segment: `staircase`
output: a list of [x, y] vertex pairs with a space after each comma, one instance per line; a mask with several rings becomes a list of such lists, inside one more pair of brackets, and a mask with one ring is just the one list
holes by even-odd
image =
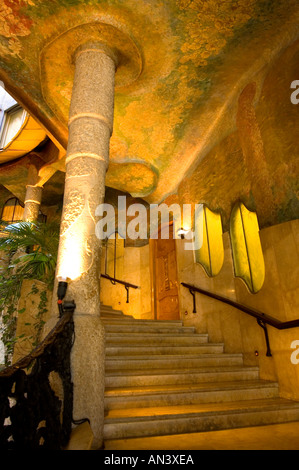
[[299, 403], [280, 398], [278, 384], [260, 379], [258, 367], [244, 366], [242, 354], [225, 353], [223, 344], [210, 343], [207, 334], [196, 334], [195, 328], [184, 326], [182, 321], [169, 321], [137, 320], [109, 307], [102, 306], [101, 315], [106, 329], [106, 374], [104, 440], [156, 436], [198, 432], [299, 421]]

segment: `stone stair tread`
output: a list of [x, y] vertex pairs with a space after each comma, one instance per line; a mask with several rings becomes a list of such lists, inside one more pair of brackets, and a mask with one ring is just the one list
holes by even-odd
[[[110, 316], [117, 316], [115, 315], [123, 317], [126, 315], [120, 310], [118, 310], [106, 307], [100, 307], [100, 311], [101, 315], [103, 314], [108, 316], [112, 315]], [[129, 317], [133, 318], [132, 316]]]
[[236, 366], [233, 365], [229, 366], [204, 366], [196, 368], [188, 369], [190, 368], [182, 369], [174, 369], [172, 368], [168, 370], [166, 369], [161, 370], [161, 369], [150, 370], [142, 369], [117, 369], [111, 370], [106, 371], [106, 376], [127, 376], [134, 375], [138, 376], [155, 375], [167, 375], [190, 374], [205, 373], [205, 374], [221, 372], [249, 371], [259, 371], [259, 368], [256, 366]]
[[143, 320], [109, 314], [103, 317], [106, 334], [105, 381], [105, 406], [104, 439], [117, 439], [196, 432], [287, 422], [299, 420], [299, 402], [279, 397], [279, 387], [278, 382], [260, 379], [258, 366], [244, 364], [242, 353], [224, 352], [224, 344], [210, 342], [207, 334], [196, 333], [196, 327], [184, 326], [183, 321], [171, 321]]
[[120, 368], [122, 367], [128, 369], [139, 368], [137, 369], [148, 368], [154, 370], [161, 368], [165, 369], [174, 368], [191, 368], [203, 366], [204, 367], [221, 364], [232, 365], [242, 365], [243, 361], [243, 356], [232, 355], [221, 353], [211, 353], [207, 354], [187, 355], [183, 354], [178, 356], [169, 355], [143, 356], [141, 357], [137, 355], [133, 356], [107, 356], [105, 359], [105, 367], [107, 372], [110, 369]]
[[135, 331], [140, 328], [140, 331], [155, 330], [163, 330], [163, 329], [171, 331], [179, 330], [183, 330], [184, 332], [195, 333], [195, 327], [183, 327], [182, 325], [175, 323], [164, 322], [154, 323], [150, 323], [146, 325], [137, 321], [136, 322], [132, 322], [125, 320], [121, 320], [113, 322], [105, 322], [105, 318], [103, 321], [105, 329], [109, 332], [109, 330], [122, 332], [130, 331], [129, 328], [135, 329]]
[[[136, 344], [141, 341], [142, 337], [145, 340], [152, 340], [159, 339], [160, 335], [162, 335], [166, 341], [172, 338], [178, 337], [183, 339], [196, 338], [197, 336], [194, 332], [186, 331], [172, 331], [168, 329], [164, 328], [158, 329], [149, 329], [152, 331], [139, 330], [139, 327], [136, 331], [132, 330], [117, 331], [113, 329], [113, 326], [110, 331], [106, 330], [106, 338], [109, 343], [110, 340], [114, 341], [119, 339], [125, 342], [131, 341], [132, 346], [136, 340]], [[109, 335], [114, 335], [113, 337]]]
[[105, 391], [105, 396], [109, 397], [118, 396], [139, 396], [149, 394], [162, 394], [174, 392], [180, 392], [182, 393], [198, 391], [209, 391], [222, 390], [239, 389], [273, 387], [278, 389], [278, 384], [274, 382], [262, 380], [250, 380], [246, 381], [238, 380], [240, 381], [215, 382], [205, 383], [185, 384], [159, 385], [151, 386], [119, 387], [117, 388], [107, 387]]
[[[172, 338], [179, 338], [183, 337], [190, 338], [197, 337], [208, 338], [208, 334], [191, 333], [186, 332], [188, 333], [182, 333], [174, 335], [171, 333], [161, 333], [159, 336], [167, 338], [171, 337]], [[133, 333], [135, 337], [141, 336], [139, 337], [143, 338], [146, 337], [150, 338], [154, 338], [158, 336], [157, 335], [153, 333], [148, 333], [144, 332], [146, 333]], [[119, 332], [108, 332], [107, 331], [106, 336], [107, 339], [112, 338], [119, 338]], [[128, 337], [126, 338], [131, 339], [131, 332], [122, 332], [122, 335], [120, 339], [123, 337]]]
[[159, 322], [177, 323], [181, 325], [183, 324], [183, 320], [158, 320], [153, 318], [151, 319], [140, 319], [124, 313], [120, 310], [114, 309], [113, 308], [109, 306], [105, 306], [101, 305], [100, 309], [101, 315], [105, 316], [107, 320], [111, 319], [112, 320], [130, 320], [133, 322], [141, 322], [145, 324], [152, 322], [161, 323]]
[[125, 321], [127, 320], [136, 321], [134, 317], [130, 315], [127, 315], [120, 311], [113, 311], [109, 312], [104, 310], [101, 310], [100, 313], [101, 318], [103, 317], [108, 321], [120, 321], [124, 320]]
[[110, 321], [116, 320], [120, 321], [124, 319], [124, 320], [129, 319], [134, 319], [133, 317], [128, 315], [124, 315], [123, 312], [119, 311], [120, 312], [115, 311], [113, 312], [109, 312], [101, 311], [100, 316], [101, 314], [101, 318], [107, 320], [112, 320]]
[[243, 413], [255, 411], [263, 411], [295, 409], [299, 411], [299, 402], [293, 401], [278, 397], [277, 398], [248, 400], [218, 403], [209, 403], [186, 405], [177, 405], [159, 406], [139, 408], [114, 409], [106, 411], [105, 423], [136, 421], [153, 421], [157, 419], [170, 419], [191, 418], [195, 416], [212, 415], [222, 415], [238, 413]]
[[[182, 354], [169, 354], [162, 357], [160, 354], [151, 354], [147, 355], [120, 356], [118, 355], [106, 357], [106, 362], [121, 361], [125, 362], [128, 361], [137, 361], [141, 360], [150, 361], [154, 360], [159, 361], [163, 360], [169, 361], [179, 359], [185, 359], [185, 356]], [[188, 355], [188, 360], [193, 359], [199, 359], [220, 357], [223, 358], [242, 358], [244, 355], [237, 353], [203, 353], [201, 354], [193, 354]]]
[[122, 355], [123, 353], [124, 357], [130, 357], [129, 354], [135, 355], [139, 357], [144, 357], [144, 353], [146, 355], [152, 354], [156, 356], [161, 356], [164, 354], [168, 356], [172, 355], [176, 351], [176, 355], [187, 354], [188, 356], [193, 355], [200, 355], [204, 353], [202, 351], [206, 350], [208, 354], [209, 353], [213, 353], [213, 349], [215, 350], [215, 354], [221, 353], [224, 346], [223, 343], [205, 343], [207, 344], [191, 345], [184, 345], [170, 346], [172, 345], [142, 346], [143, 345], [136, 346], [128, 345], [116, 346], [106, 345], [106, 356], [109, 357]]
[[146, 330], [149, 326], [158, 327], [163, 327], [161, 326], [172, 328], [176, 328], [174, 327], [181, 328], [190, 330], [195, 330], [195, 327], [191, 326], [184, 326], [183, 322], [179, 320], [143, 320], [127, 318], [128, 319], [122, 318], [110, 318], [110, 320], [107, 316], [104, 320], [105, 320], [105, 328], [111, 326], [117, 327], [121, 328], [131, 326], [141, 326]]
[[115, 313], [124, 315], [123, 311], [119, 310], [120, 309], [115, 309], [110, 306], [105, 306], [101, 305], [100, 308], [100, 312], [104, 312], [110, 314], [111, 312], [111, 314]]
[[[141, 343], [137, 345], [130, 343], [132, 344], [127, 344], [120, 346], [110, 346], [108, 343], [108, 348], [120, 348], [125, 350], [128, 349], [135, 349], [140, 351], [143, 347]], [[207, 343], [203, 343], [198, 345], [199, 348], [203, 347], [203, 348], [216, 346], [217, 347], [221, 346], [222, 348], [224, 345], [224, 343], [213, 343], [209, 342]], [[156, 348], [167, 349], [170, 347], [175, 350], [175, 347], [167, 345], [163, 346], [164, 345], [159, 345], [161, 346], [146, 347], [147, 350], [156, 349]], [[184, 345], [184, 346], [179, 345], [178, 347], [188, 347], [188, 345]], [[194, 347], [194, 345], [189, 345], [190, 348]]]
[[140, 333], [138, 334], [145, 332], [146, 330], [150, 331], [150, 332], [158, 335], [160, 333], [170, 333], [175, 332], [179, 334], [189, 333], [193, 332], [191, 326], [190, 328], [186, 327], [182, 328], [171, 327], [167, 326], [155, 327], [133, 326], [124, 327], [122, 329], [118, 329], [116, 326], [110, 325], [109, 325], [106, 330], [108, 332], [119, 332], [120, 336], [126, 332], [130, 332], [133, 338], [134, 333]]
[[165, 344], [166, 346], [185, 345], [210, 344], [214, 344], [209, 342], [207, 337], [192, 334], [192, 335], [187, 334], [185, 335], [154, 335], [156, 334], [151, 335], [141, 334], [134, 338], [134, 342], [132, 345], [132, 334], [126, 336], [123, 333], [120, 337], [119, 334], [113, 334], [114, 336], [106, 334], [106, 345], [109, 347], [116, 345], [133, 347], [144, 346], [145, 344], [156, 345], [161, 345]]

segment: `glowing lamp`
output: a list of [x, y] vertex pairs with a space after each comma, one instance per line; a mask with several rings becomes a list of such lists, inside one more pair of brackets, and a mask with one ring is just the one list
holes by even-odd
[[187, 235], [190, 230], [186, 229], [181, 227], [181, 228], [177, 230], [177, 235], [180, 236], [181, 239], [184, 239], [186, 235]]
[[59, 312], [60, 317], [62, 317], [65, 312], [68, 311], [74, 312], [76, 306], [74, 301], [72, 301], [62, 302], [65, 297], [67, 290], [68, 284], [67, 279], [66, 277], [58, 276], [57, 299], [58, 298], [57, 302], [58, 306]]

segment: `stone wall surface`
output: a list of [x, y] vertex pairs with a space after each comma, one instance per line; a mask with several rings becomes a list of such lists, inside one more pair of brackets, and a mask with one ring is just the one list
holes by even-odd
[[[299, 318], [298, 297], [298, 286], [299, 252], [298, 245], [299, 219], [267, 228], [260, 231], [260, 236], [263, 250], [265, 265], [265, 278], [264, 285], [258, 293], [251, 294], [242, 280], [235, 277], [230, 244], [229, 234], [225, 232], [223, 236], [224, 248], [224, 262], [220, 273], [215, 277], [208, 277], [203, 268], [198, 264], [194, 264], [192, 252], [183, 250], [182, 241], [177, 241], [178, 267], [180, 281], [194, 285], [223, 296], [267, 314], [281, 321], [294, 320]], [[278, 330], [270, 326], [268, 328], [272, 357], [266, 357], [266, 344], [263, 330], [258, 325], [255, 319], [241, 312], [230, 306], [196, 293], [197, 313], [193, 313], [193, 298], [185, 287], [181, 286], [181, 317], [187, 325], [194, 325], [199, 333], [208, 333], [211, 341], [224, 342], [226, 352], [243, 352], [245, 364], [250, 365], [259, 365], [261, 378], [269, 380], [278, 380], [280, 385], [280, 392], [285, 397], [298, 399], [299, 365], [293, 364], [290, 357], [294, 351], [290, 344], [294, 341], [299, 340], [299, 328], [284, 330]]]

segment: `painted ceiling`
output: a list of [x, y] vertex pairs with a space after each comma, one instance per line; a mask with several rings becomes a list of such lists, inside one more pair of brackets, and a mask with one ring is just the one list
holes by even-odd
[[74, 42], [89, 30], [91, 37], [104, 28], [112, 42], [126, 48], [128, 60], [128, 76], [118, 81], [116, 76], [114, 127], [110, 149], [110, 164], [107, 175], [107, 186], [144, 198], [149, 202], [157, 202], [177, 191], [183, 179], [191, 173], [212, 149], [236, 129], [236, 108], [241, 91], [253, 78], [261, 84], [278, 55], [299, 37], [299, 5], [297, 0], [64, 0], [2, 0], [0, 4], [0, 77], [7, 89], [33, 116], [46, 130], [51, 139], [62, 149], [66, 148], [68, 135], [67, 124], [72, 85], [73, 69], [68, 57]]

